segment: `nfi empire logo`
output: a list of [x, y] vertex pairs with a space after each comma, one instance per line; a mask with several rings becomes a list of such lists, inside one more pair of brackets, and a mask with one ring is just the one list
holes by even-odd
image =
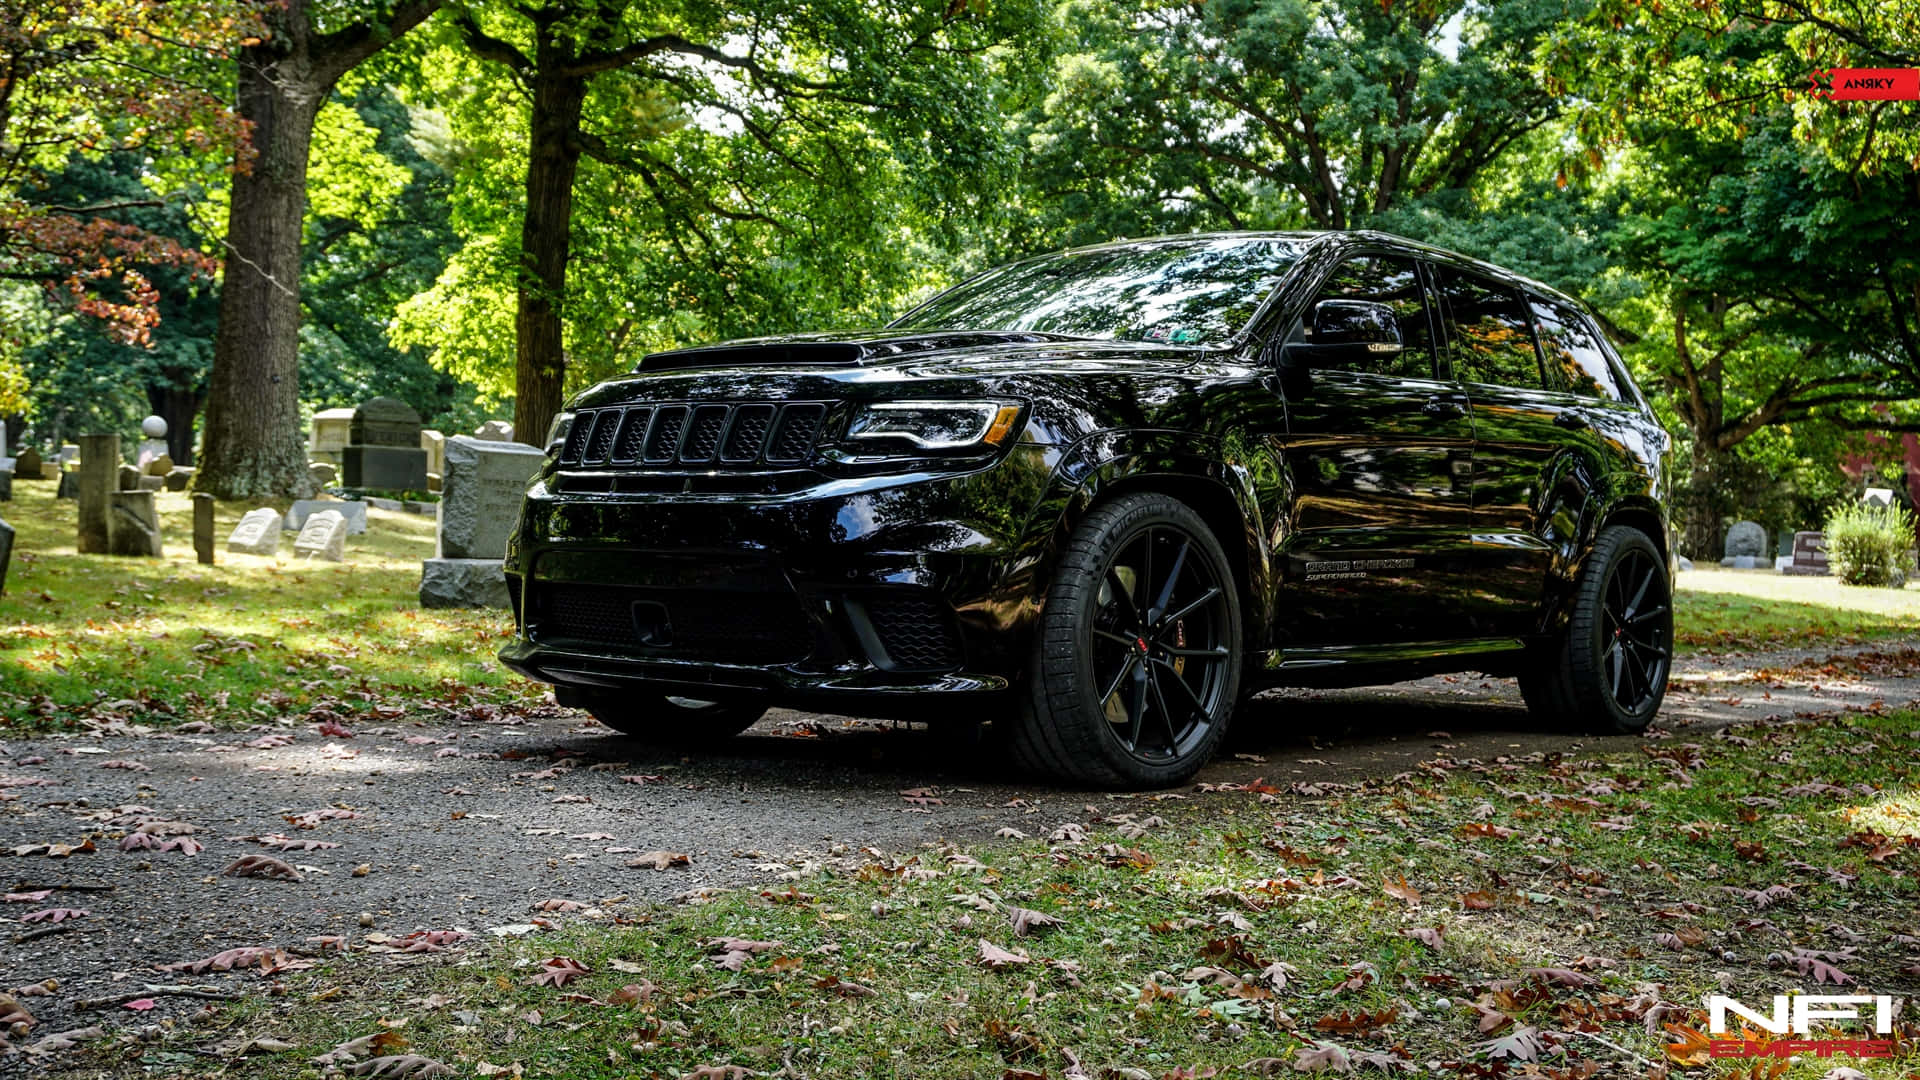
[[[1844, 1021], [1865, 1024], [1869, 1017], [1862, 1009], [1870, 1009], [1872, 1035], [1889, 1036], [1893, 1031], [1894, 1005], [1891, 995], [1775, 995], [1770, 1014], [1755, 1010], [1728, 996], [1708, 996], [1710, 1051], [1713, 1058], [1786, 1057], [1807, 1054], [1824, 1059], [1839, 1055], [1861, 1058], [1892, 1058], [1896, 1044], [1892, 1038], [1812, 1038], [1814, 1024]], [[1729, 1014], [1737, 1014], [1743, 1023], [1780, 1038], [1752, 1039], [1727, 1037]]]

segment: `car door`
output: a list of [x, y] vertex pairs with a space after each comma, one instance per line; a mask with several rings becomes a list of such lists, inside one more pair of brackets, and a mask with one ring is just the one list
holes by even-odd
[[1448, 359], [1471, 404], [1475, 434], [1472, 494], [1474, 513], [1473, 559], [1480, 588], [1468, 616], [1479, 636], [1524, 636], [1538, 630], [1549, 572], [1556, 552], [1578, 529], [1577, 505], [1570, 521], [1564, 488], [1582, 488], [1582, 479], [1562, 472], [1575, 462], [1561, 455], [1579, 431], [1590, 426], [1576, 398], [1546, 381], [1526, 293], [1511, 284], [1449, 263], [1434, 266]]
[[1391, 306], [1405, 350], [1335, 367], [1319, 367], [1281, 379], [1289, 416], [1284, 452], [1294, 491], [1278, 546], [1285, 558], [1273, 639], [1280, 649], [1377, 645], [1445, 640], [1457, 636], [1457, 596], [1468, 586], [1466, 561], [1473, 524], [1471, 481], [1473, 427], [1463, 390], [1438, 372], [1431, 307], [1418, 259], [1384, 252], [1353, 255], [1333, 270], [1287, 333], [1288, 339], [1311, 345], [1314, 306], [1329, 300], [1368, 301]]

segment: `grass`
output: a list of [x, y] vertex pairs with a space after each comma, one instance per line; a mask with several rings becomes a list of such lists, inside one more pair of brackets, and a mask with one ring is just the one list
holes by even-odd
[[[250, 723], [327, 700], [333, 708], [368, 706], [389, 695], [433, 696], [464, 704], [527, 701], [538, 691], [499, 667], [493, 657], [511, 624], [501, 612], [421, 611], [416, 602], [420, 561], [433, 553], [433, 518], [369, 508], [369, 533], [349, 538], [346, 564], [296, 562], [287, 543], [275, 558], [227, 554], [223, 541], [250, 504], [219, 504], [216, 515], [217, 565], [198, 566], [191, 547], [191, 501], [182, 492], [158, 495], [168, 557], [149, 561], [75, 553], [74, 503], [55, 500], [53, 483], [15, 481], [15, 500], [2, 511], [18, 531], [6, 592], [0, 596], [0, 733], [124, 722], [160, 725], [200, 719], [222, 726]], [[1920, 633], [1920, 591], [1845, 587], [1830, 579], [1705, 569], [1680, 576], [1676, 596], [1677, 638], [1683, 651], [1842, 643]]]
[[216, 565], [199, 566], [192, 551], [191, 498], [183, 493], [159, 493], [166, 558], [158, 560], [76, 554], [74, 502], [55, 500], [53, 483], [16, 481], [14, 501], [0, 508], [17, 533], [5, 594], [0, 596], [0, 730], [20, 731], [120, 721], [159, 725], [192, 720], [241, 725], [340, 694], [370, 703], [385, 695], [437, 696], [460, 701], [509, 699], [528, 693], [527, 685], [492, 659], [511, 621], [501, 612], [423, 611], [416, 604], [421, 560], [433, 553], [433, 518], [369, 508], [369, 532], [348, 538], [346, 563], [302, 562], [291, 554], [291, 533], [275, 558], [226, 553], [225, 538], [251, 504], [219, 503], [216, 513]]
[[1726, 651], [1843, 644], [1920, 634], [1920, 590], [1848, 586], [1831, 577], [1781, 575], [1772, 571], [1740, 571], [1705, 567], [1679, 575], [1675, 583], [1676, 640], [1682, 651]]
[[[180, 1028], [158, 1046], [96, 1049], [67, 1067], [116, 1075], [318, 1076], [311, 1059], [352, 1040], [381, 1035], [385, 1054], [418, 1053], [466, 1075], [589, 1078], [726, 1076], [975, 1078], [1251, 1076], [1337, 1055], [1366, 1075], [1612, 1077], [1681, 1075], [1815, 1078], [1842, 1064], [1876, 1077], [1911, 1076], [1919, 1061], [1802, 1060], [1779, 1073], [1737, 1073], [1698, 1050], [1668, 1052], [1687, 1030], [1705, 1031], [1704, 995], [1722, 991], [1764, 1009], [1775, 992], [1840, 992], [1816, 978], [1843, 978], [1847, 992], [1909, 995], [1918, 987], [1912, 921], [1920, 863], [1920, 713], [1878, 713], [1731, 731], [1697, 743], [1654, 741], [1619, 750], [1472, 762], [1439, 756], [1390, 782], [1114, 798], [1067, 821], [1035, 815], [1028, 836], [905, 852], [854, 851], [771, 884], [645, 910], [612, 898], [572, 897], [586, 912], [533, 914], [558, 926], [521, 939], [480, 936], [437, 955], [327, 953], [318, 969], [274, 977], [229, 976], [255, 993], [205, 1024]], [[716, 963], [720, 937], [758, 941], [733, 969]], [[560, 986], [538, 984], [559, 957], [585, 970]], [[1026, 909], [1058, 923], [1019, 937], [1011, 921]], [[1910, 1012], [1897, 1025], [1904, 1055], [1920, 1032]], [[984, 963], [982, 940], [1028, 960]], [[257, 1036], [270, 1042], [242, 1061], [221, 1056]]]

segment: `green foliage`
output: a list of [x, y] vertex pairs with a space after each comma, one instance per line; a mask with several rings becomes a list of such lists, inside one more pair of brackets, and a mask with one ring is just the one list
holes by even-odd
[[1824, 528], [1831, 571], [1845, 584], [1879, 586], [1903, 584], [1910, 569], [1907, 552], [1915, 543], [1915, 519], [1912, 512], [1898, 505], [1875, 506], [1860, 502], [1847, 502], [1828, 515]]

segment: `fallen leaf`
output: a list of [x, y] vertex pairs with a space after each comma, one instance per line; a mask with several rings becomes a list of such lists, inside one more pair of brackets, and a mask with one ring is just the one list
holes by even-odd
[[290, 865], [278, 859], [262, 855], [245, 855], [236, 860], [222, 871], [222, 876], [235, 877], [254, 877], [297, 882], [302, 880], [300, 874]]
[[662, 871], [671, 867], [690, 865], [690, 854], [662, 850], [655, 850], [640, 855], [624, 864], [629, 868], [648, 868], [658, 871]]
[[591, 968], [569, 957], [555, 956], [542, 962], [541, 971], [532, 977], [530, 981], [533, 985], [543, 985], [559, 988], [576, 979], [591, 973]]
[[1001, 970], [1006, 968], [1031, 963], [1031, 958], [1024, 954], [1007, 950], [992, 943], [984, 938], [978, 940], [979, 960], [985, 966], [994, 970]]

